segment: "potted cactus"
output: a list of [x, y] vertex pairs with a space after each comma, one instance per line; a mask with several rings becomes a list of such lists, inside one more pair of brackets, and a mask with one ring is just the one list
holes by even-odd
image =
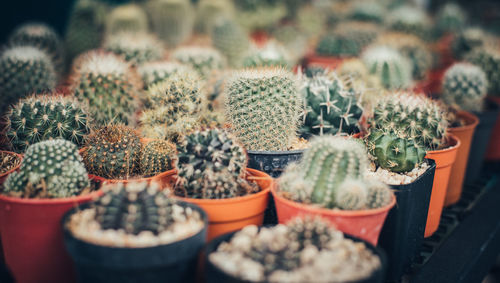
[[132, 33], [147, 33], [149, 30], [149, 25], [148, 18], [145, 12], [139, 5], [133, 4], [126, 4], [117, 6], [111, 10], [108, 16], [105, 27], [106, 33], [107, 35], [111, 35], [123, 32]]
[[369, 243], [346, 235], [331, 226], [325, 219], [306, 217], [292, 219], [286, 225], [282, 224], [272, 227], [264, 227], [248, 226], [237, 232], [227, 234], [214, 240], [206, 247], [206, 272], [207, 282], [335, 282], [383, 282], [385, 263], [381, 251]]
[[0, 187], [11, 172], [17, 171], [20, 166], [22, 159], [22, 155], [19, 154], [14, 152], [6, 151], [0, 151]]
[[211, 47], [193, 46], [185, 47], [181, 47], [173, 51], [170, 57], [181, 63], [191, 67], [197, 72], [200, 77], [204, 79], [208, 79], [213, 72], [224, 68], [226, 64], [225, 59], [221, 53], [215, 49]]
[[174, 74], [181, 73], [194, 72], [190, 67], [180, 63], [172, 61], [155, 61], [153, 62], [147, 62], [138, 66], [137, 70], [142, 80], [144, 89], [145, 90], [149, 89], [153, 85], [166, 79]]
[[189, 135], [177, 146], [178, 156], [176, 167], [178, 171], [173, 188], [176, 195], [185, 201], [199, 205], [207, 212], [209, 218], [208, 239], [211, 239], [222, 234], [239, 229], [249, 224], [262, 225], [264, 214], [268, 201], [269, 191], [273, 180], [265, 173], [247, 168], [247, 157], [244, 150], [229, 133], [218, 129], [211, 129], [202, 131], [197, 131]]
[[69, 282], [73, 280], [73, 268], [63, 246], [62, 231], [59, 224], [63, 214], [74, 206], [91, 200], [98, 192], [91, 193], [89, 178], [83, 164], [76, 145], [68, 141], [60, 139], [54, 139], [33, 144], [27, 149], [19, 170], [10, 174], [3, 185], [3, 190], [0, 196], [0, 231], [5, 259], [16, 280], [20, 282]]
[[135, 66], [137, 66], [147, 62], [155, 61], [163, 59], [165, 51], [162, 43], [155, 35], [144, 33], [131, 33], [123, 32], [121, 33], [108, 35], [104, 42], [103, 47], [105, 50], [113, 53], [121, 57]]
[[248, 51], [250, 46], [250, 41], [247, 33], [234, 21], [226, 19], [221, 19], [216, 22], [212, 32], [211, 37], [214, 47], [220, 51], [227, 59], [228, 65], [231, 67], [239, 67], [242, 65], [244, 56]]
[[432, 39], [431, 34], [432, 27], [433, 23], [432, 19], [427, 15], [426, 11], [415, 6], [404, 5], [399, 7], [392, 10], [386, 19], [386, 23], [391, 30], [400, 32], [408, 34], [412, 34], [417, 36], [422, 39], [427, 40]]
[[254, 46], [249, 52], [249, 53], [243, 60], [243, 67], [253, 67], [274, 66], [278, 67], [279, 66], [289, 68], [293, 66], [290, 55], [289, 51], [285, 47], [275, 40], [270, 40], [266, 42], [266, 43], [259, 47]]
[[169, 282], [190, 282], [194, 279], [199, 251], [203, 248], [207, 227], [207, 217], [204, 211], [197, 206], [170, 198], [167, 191], [162, 191], [157, 183], [137, 182], [109, 184], [102, 187], [103, 194], [90, 203], [67, 212], [62, 221], [65, 245], [75, 264], [79, 282], [159, 282], [168, 278]]

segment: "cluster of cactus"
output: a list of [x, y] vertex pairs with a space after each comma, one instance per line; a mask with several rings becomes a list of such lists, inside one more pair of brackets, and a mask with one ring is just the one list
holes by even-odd
[[190, 36], [193, 28], [193, 17], [191, 1], [187, 0], [152, 0], [147, 3], [147, 9], [152, 25], [153, 30], [167, 45], [170, 48], [176, 47]]
[[164, 51], [163, 44], [154, 35], [143, 33], [135, 34], [137, 33], [122, 33], [117, 35], [109, 36], [104, 43], [104, 49], [118, 55], [123, 57], [127, 61], [135, 65], [139, 65], [145, 62], [149, 62], [159, 60], [163, 58]]
[[452, 50], [454, 55], [457, 59], [463, 59], [465, 55], [466, 55], [473, 50], [481, 47], [486, 44], [488, 35], [482, 29], [475, 27], [468, 27], [459, 32], [457, 32], [455, 36], [451, 45]]
[[210, 130], [198, 131], [189, 135], [177, 146], [178, 156], [177, 166], [179, 178], [179, 183], [176, 188], [176, 193], [181, 196], [193, 198], [208, 199], [217, 199], [237, 197], [248, 194], [255, 190], [254, 184], [248, 183], [244, 180], [247, 158], [245, 151], [236, 141], [231, 135], [222, 130], [216, 129], [208, 129]]
[[465, 11], [456, 3], [452, 2], [448, 2], [443, 5], [438, 11], [436, 15], [436, 27], [439, 33], [456, 32], [462, 30], [465, 25], [467, 21], [467, 16]]
[[81, 56], [81, 59], [76, 61], [71, 88], [72, 92], [77, 99], [89, 103], [89, 110], [96, 123], [100, 125], [104, 125], [110, 122], [119, 122], [128, 124], [132, 122], [132, 116], [135, 112], [137, 107], [137, 97], [140, 89], [139, 85], [140, 81], [130, 67], [130, 65], [116, 55], [97, 51], [92, 51]]
[[233, 67], [237, 67], [241, 65], [244, 56], [247, 52], [249, 48], [250, 44], [248, 36], [245, 31], [234, 22], [226, 19], [227, 20], [219, 20], [215, 25], [212, 34], [212, 40], [214, 47], [218, 49], [227, 59], [229, 65]]
[[303, 102], [299, 91], [297, 79], [291, 72], [282, 68], [272, 67], [266, 68], [248, 69], [237, 72], [225, 88], [226, 106], [226, 115], [234, 133], [248, 150], [271, 151], [287, 151], [296, 139]]
[[304, 106], [303, 125], [300, 131], [306, 135], [312, 135], [335, 134], [345, 133], [352, 134], [358, 130], [358, 123], [363, 111], [357, 100], [355, 93], [344, 85], [343, 81], [340, 80], [335, 73], [325, 73], [317, 73], [311, 78], [304, 77], [302, 80], [301, 90], [304, 102]]
[[125, 5], [118, 6], [111, 11], [106, 22], [106, 34], [110, 35], [123, 32], [132, 33], [144, 33], [148, 32], [149, 28], [148, 18], [144, 10], [139, 6], [135, 4], [127, 4]]
[[391, 12], [388, 18], [388, 25], [392, 30], [415, 35], [420, 38], [425, 39], [429, 39], [432, 22], [424, 10], [417, 8], [419, 7], [405, 6], [400, 6]]
[[52, 95], [34, 96], [21, 100], [10, 109], [6, 116], [7, 127], [6, 134], [9, 139], [13, 149], [17, 152], [24, 152], [28, 146], [41, 141], [58, 138], [71, 141], [78, 146], [83, 145], [85, 136], [89, 133], [90, 126], [89, 122], [90, 118], [86, 108], [72, 98], [63, 96], [59, 94], [50, 94]]
[[205, 79], [209, 77], [211, 73], [215, 70], [219, 70], [225, 67], [225, 59], [217, 50], [210, 47], [202, 47], [193, 46], [189, 47], [183, 47], [179, 48], [172, 53], [171, 58], [172, 58], [186, 65], [190, 66], [198, 73], [200, 77]]
[[148, 89], [149, 87], [166, 79], [173, 75], [173, 74], [186, 73], [193, 71], [190, 67], [176, 62], [161, 61], [159, 62], [148, 62], [140, 65], [137, 70], [143, 81], [144, 89]]
[[4, 189], [3, 193], [22, 197], [35, 198], [33, 197], [46, 198], [63, 198], [77, 195], [90, 186], [88, 176], [80, 155], [79, 155], [77, 146], [69, 141], [58, 139], [36, 143], [28, 147], [20, 167], [19, 171], [11, 173], [4, 184]]
[[234, 12], [233, 0], [200, 0], [197, 7], [197, 15], [195, 25], [195, 29], [199, 32], [203, 34], [210, 34], [214, 27], [217, 20], [221, 18], [226, 18], [230, 17]]
[[484, 72], [477, 66], [467, 63], [456, 63], [447, 70], [443, 78], [442, 91], [442, 97], [445, 102], [453, 107], [467, 111], [482, 112], [483, 107], [488, 88], [488, 81]]
[[175, 156], [176, 150], [175, 145], [167, 141], [163, 140], [151, 140], [144, 144], [141, 155], [140, 160], [140, 168], [143, 176], [146, 177], [154, 176], [158, 174], [173, 169], [173, 156]]
[[365, 180], [365, 174], [368, 169], [368, 157], [364, 146], [357, 141], [340, 137], [325, 136], [312, 139], [302, 159], [299, 163], [288, 167], [279, 181], [281, 193], [288, 198], [299, 202], [316, 204], [329, 209], [336, 208], [347, 210], [354, 210], [378, 208], [387, 205], [391, 201], [392, 193], [388, 187], [377, 182]]
[[375, 24], [360, 22], [346, 22], [348, 23], [339, 24], [334, 31], [325, 35], [320, 39], [316, 48], [316, 54], [324, 56], [349, 57], [358, 56], [365, 47], [370, 44], [378, 35], [378, 28]]
[[290, 67], [291, 63], [291, 59], [288, 50], [284, 46], [277, 42], [273, 40], [266, 42], [265, 46], [252, 48], [255, 49], [248, 52], [250, 54], [243, 59], [243, 66], [251, 68], [252, 67], [275, 66], [278, 67]]
[[357, 21], [380, 23], [383, 21], [386, 11], [383, 5], [376, 1], [361, 1], [363, 2], [358, 2], [354, 5], [352, 10], [350, 14], [350, 19]]
[[285, 4], [280, 1], [270, 0], [239, 0], [234, 2], [236, 9], [236, 17], [240, 25], [249, 30], [264, 30], [277, 24], [280, 20], [286, 16], [287, 10]]
[[469, 53], [466, 57], [467, 61], [481, 68], [485, 72], [488, 82], [488, 93], [492, 95], [500, 96], [500, 51], [494, 46], [486, 46], [483, 48], [478, 48]]

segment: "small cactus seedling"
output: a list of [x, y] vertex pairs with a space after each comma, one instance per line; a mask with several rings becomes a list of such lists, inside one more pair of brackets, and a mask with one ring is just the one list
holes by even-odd
[[123, 57], [126, 61], [130, 62], [134, 65], [139, 65], [143, 63], [159, 60], [163, 58], [164, 52], [163, 44], [154, 35], [141, 33], [136, 34], [134, 33], [120, 33], [122, 34], [112, 35], [104, 42], [104, 49], [118, 55]]
[[291, 67], [291, 59], [288, 50], [282, 45], [275, 41], [272, 40], [267, 42], [264, 46], [260, 47], [254, 47], [253, 50], [249, 51], [250, 54], [244, 58], [243, 63], [243, 67], [262, 67], [266, 66], [285, 67]]
[[362, 58], [370, 73], [379, 77], [383, 87], [387, 89], [403, 89], [409, 87], [412, 82], [412, 67], [410, 62], [395, 49], [384, 46], [373, 46], [364, 51], [362, 55]]
[[227, 58], [229, 66], [236, 67], [241, 66], [244, 55], [247, 53], [250, 45], [248, 36], [235, 22], [228, 20], [219, 20], [216, 24], [213, 30], [212, 35], [212, 39], [213, 45]]
[[153, 85], [159, 82], [163, 81], [168, 78], [174, 74], [191, 72], [195, 71], [186, 65], [175, 62], [163, 61], [159, 61], [157, 62], [149, 62], [142, 64], [138, 67], [138, 72], [142, 79], [144, 85], [144, 89], [147, 89]]
[[4, 193], [20, 197], [38, 198], [63, 198], [77, 195], [90, 186], [89, 179], [76, 145], [68, 141], [60, 139], [55, 139], [34, 144], [28, 147], [24, 157], [19, 171], [11, 173], [4, 184]]
[[145, 144], [142, 153], [140, 160], [140, 165], [142, 174], [146, 177], [154, 176], [158, 174], [173, 169], [173, 158], [175, 155], [176, 149], [175, 145], [167, 141], [161, 140], [151, 140]]
[[456, 63], [447, 70], [444, 76], [442, 88], [443, 100], [450, 106], [467, 111], [481, 112], [483, 110], [484, 100], [486, 96], [488, 88], [488, 81], [484, 72], [477, 66], [467, 63]]
[[166, 43], [169, 48], [172, 48], [177, 46], [191, 35], [193, 27], [193, 14], [192, 12], [193, 8], [189, 0], [153, 0], [148, 2], [147, 10], [151, 20], [153, 31]]
[[492, 95], [500, 96], [500, 51], [493, 46], [487, 46], [483, 48], [478, 48], [474, 50], [466, 56], [466, 60], [473, 64], [478, 66], [485, 72], [488, 82], [488, 93]]
[[149, 29], [148, 25], [149, 25], [147, 16], [144, 10], [139, 6], [135, 4], [128, 4], [124, 5], [118, 6], [112, 10], [109, 14], [106, 24], [106, 34], [111, 35], [116, 34], [121, 32], [134, 33], [147, 33]]
[[225, 58], [216, 50], [210, 47], [192, 46], [188, 47], [183, 47], [179, 48], [172, 53], [171, 57], [176, 60], [186, 65], [191, 66], [195, 70], [196, 70], [200, 77], [205, 79], [209, 77], [212, 72], [216, 70], [219, 70], [225, 67]]

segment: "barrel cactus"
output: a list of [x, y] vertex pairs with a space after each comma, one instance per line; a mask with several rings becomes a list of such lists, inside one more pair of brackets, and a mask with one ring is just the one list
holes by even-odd
[[189, 0], [153, 0], [148, 2], [147, 9], [152, 25], [153, 30], [167, 45], [170, 48], [176, 47], [191, 35], [193, 27], [193, 14], [192, 12], [193, 8]]
[[279, 21], [286, 16], [287, 10], [284, 3], [280, 1], [268, 0], [240, 0], [234, 2], [236, 9], [236, 19], [244, 28], [250, 31], [263, 30], [278, 24]]
[[213, 45], [227, 58], [229, 66], [236, 67], [241, 66], [244, 55], [248, 50], [250, 45], [248, 36], [235, 22], [228, 20], [219, 20], [215, 25], [212, 34], [212, 39]]
[[416, 7], [408, 6], [404, 5], [392, 10], [387, 19], [388, 23], [390, 29], [404, 33], [408, 34], [412, 34], [417, 36], [423, 39], [429, 39], [431, 29], [432, 25], [432, 21], [425, 11]]
[[249, 55], [244, 58], [243, 63], [243, 67], [261, 67], [266, 66], [287, 67], [291, 67], [291, 58], [288, 50], [282, 45], [274, 40], [269, 40], [264, 46], [260, 47], [255, 47], [249, 51]]
[[453, 41], [451, 45], [452, 50], [455, 58], [459, 59], [463, 59], [469, 52], [477, 48], [481, 48], [487, 43], [489, 35], [484, 31], [480, 28], [476, 27], [466, 27], [455, 35]]
[[410, 62], [396, 50], [392, 48], [384, 46], [373, 46], [364, 51], [362, 55], [362, 59], [367, 67], [370, 73], [375, 75], [380, 78], [383, 87], [387, 89], [403, 89], [409, 87], [412, 82], [412, 67]]
[[4, 184], [4, 189], [3, 193], [21, 197], [36, 198], [63, 198], [75, 196], [90, 186], [88, 176], [77, 147], [69, 141], [60, 139], [55, 139], [36, 143], [28, 147], [25, 154], [19, 171], [11, 173]]
[[147, 16], [144, 10], [139, 6], [135, 4], [127, 4], [118, 6], [111, 11], [106, 22], [106, 33], [109, 35], [116, 34], [121, 32], [134, 33], [147, 33], [149, 29], [149, 25]]
[[258, 68], [244, 70], [237, 72], [228, 84], [225, 91], [226, 103], [226, 115], [234, 133], [248, 150], [271, 151], [285, 151], [289, 149], [296, 138], [303, 103], [299, 92], [297, 79], [291, 72], [281, 68]]
[[118, 55], [123, 57], [127, 61], [135, 65], [139, 65], [145, 62], [149, 62], [159, 60], [163, 58], [164, 52], [163, 44], [154, 35], [142, 33], [123, 33], [119, 34], [113, 35], [107, 38], [104, 43], [104, 49]]
[[463, 29], [467, 22], [467, 15], [461, 6], [454, 2], [449, 2], [441, 6], [436, 15], [436, 28], [439, 33], [445, 33], [450, 32], [452, 33], [457, 32]]
[[173, 160], [176, 153], [176, 149], [175, 145], [167, 141], [161, 140], [152, 140], [147, 142], [144, 145], [140, 159], [140, 166], [142, 175], [146, 177], [150, 177], [169, 170], [173, 169]]
[[478, 48], [474, 50], [466, 56], [466, 60], [473, 64], [478, 66], [485, 72], [488, 82], [488, 93], [496, 96], [500, 96], [500, 52], [496, 47], [492, 46], [487, 46], [483, 48]]
[[214, 70], [219, 70], [225, 67], [225, 59], [217, 50], [210, 47], [191, 46], [189, 47], [181, 47], [176, 50], [171, 54], [171, 58], [172, 58], [186, 65], [190, 66], [197, 71], [201, 78], [207, 79]]
[[447, 104], [462, 110], [478, 112], [482, 111], [488, 88], [488, 81], [484, 72], [477, 66], [467, 63], [456, 63], [447, 70], [443, 78], [442, 91], [442, 98]]
[[151, 86], [166, 79], [174, 74], [191, 72], [195, 71], [186, 65], [175, 62], [165, 61], [158, 61], [156, 62], [148, 62], [140, 65], [137, 70], [143, 81], [144, 89], [147, 89]]
[[358, 2], [354, 4], [353, 8], [350, 14], [350, 18], [357, 21], [380, 23], [382, 22], [385, 16], [386, 12], [384, 5], [376, 1], [361, 1], [363, 2]]
[[200, 0], [198, 4], [196, 20], [195, 27], [197, 31], [203, 34], [210, 34], [215, 26], [217, 19], [224, 18], [230, 18], [234, 11], [233, 1], [229, 0]]

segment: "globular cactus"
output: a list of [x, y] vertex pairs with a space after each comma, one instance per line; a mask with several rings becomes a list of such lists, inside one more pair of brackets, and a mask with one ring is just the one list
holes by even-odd
[[487, 44], [489, 35], [484, 31], [480, 28], [476, 27], [466, 27], [461, 31], [456, 33], [452, 42], [451, 47], [455, 58], [459, 59], [463, 59], [465, 55], [467, 55], [471, 51], [477, 48], [480, 48]]
[[373, 46], [364, 51], [362, 55], [362, 59], [364, 62], [370, 73], [376, 75], [380, 80], [384, 88], [389, 89], [403, 89], [409, 87], [412, 82], [412, 66], [410, 62], [396, 50], [392, 48], [384, 46]]
[[388, 25], [390, 29], [404, 33], [408, 34], [412, 34], [417, 36], [422, 39], [428, 39], [431, 33], [432, 21], [425, 11], [417, 7], [409, 6], [404, 5], [392, 10], [387, 18]]
[[119, 125], [109, 125], [100, 128], [90, 134], [87, 138], [86, 146], [83, 152], [83, 160], [89, 173], [98, 176], [109, 179], [127, 179], [140, 174], [140, 165], [139, 163], [142, 151], [142, 145], [138, 133], [134, 130], [125, 126]]
[[279, 1], [269, 0], [240, 0], [234, 2], [236, 9], [236, 18], [239, 24], [249, 31], [264, 30], [270, 27], [277, 25], [280, 20], [286, 16], [287, 10], [285, 5]]
[[57, 84], [56, 73], [53, 64], [47, 54], [35, 47], [27, 46], [16, 46], [4, 50], [0, 56], [0, 94], [2, 97], [2, 101], [0, 105], [0, 114], [4, 113], [10, 104], [17, 102], [17, 100], [31, 94], [36, 93], [53, 90]]
[[193, 8], [189, 0], [153, 0], [148, 2], [147, 9], [152, 25], [153, 30], [167, 45], [170, 48], [176, 47], [191, 35], [193, 27]]
[[197, 7], [197, 13], [196, 18], [195, 29], [199, 32], [203, 34], [211, 34], [217, 20], [221, 18], [229, 18], [233, 15], [234, 11], [233, 1], [229, 0], [199, 0]]
[[138, 67], [138, 72], [142, 79], [144, 87], [144, 89], [148, 89], [151, 86], [168, 78], [174, 74], [191, 72], [195, 71], [186, 65], [175, 62], [165, 61], [159, 61], [157, 62], [149, 62], [142, 64]]
[[142, 63], [154, 61], [162, 59], [164, 55], [164, 48], [162, 42], [153, 35], [149, 34], [141, 33], [136, 34], [132, 33], [122, 33], [120, 34], [112, 35], [107, 38], [104, 43], [104, 49], [122, 57], [127, 61], [135, 65], [141, 65]]
[[463, 29], [467, 22], [467, 15], [461, 6], [454, 2], [449, 2], [441, 6], [436, 15], [436, 27], [438, 32], [442, 34], [449, 32], [454, 33], [459, 31]]
[[442, 86], [442, 97], [445, 102], [453, 107], [467, 111], [481, 112], [484, 105], [484, 100], [486, 96], [488, 88], [488, 81], [485, 74], [482, 69], [474, 65], [467, 63], [456, 63], [447, 70], [444, 76]]
[[212, 34], [212, 40], [214, 47], [218, 49], [228, 60], [228, 64], [232, 67], [239, 67], [242, 63], [244, 55], [248, 50], [250, 45], [248, 35], [235, 22], [228, 20], [219, 20], [215, 25]]
[[17, 152], [24, 152], [29, 145], [45, 140], [58, 138], [68, 140], [80, 147], [84, 142], [84, 137], [89, 133], [90, 125], [90, 118], [85, 106], [82, 105], [72, 98], [63, 96], [59, 94], [50, 94], [52, 95], [34, 96], [21, 100], [10, 109], [6, 116], [7, 126], [6, 134], [13, 148]]
[[123, 32], [132, 33], [147, 33], [149, 29], [149, 25], [147, 16], [144, 10], [139, 6], [135, 4], [126, 4], [115, 7], [109, 14], [108, 18], [106, 22], [106, 34], [111, 35]]
[[192, 67], [198, 73], [201, 78], [206, 79], [210, 76], [211, 73], [217, 70], [220, 70], [225, 67], [225, 59], [217, 50], [210, 47], [194, 46], [187, 47], [181, 47], [176, 50], [171, 54], [171, 58], [172, 58], [184, 64]]
[[275, 41], [271, 40], [261, 47], [255, 47], [250, 51], [248, 56], [243, 59], [243, 67], [256, 67], [271, 66], [280, 67], [278, 66], [290, 68], [292, 64], [290, 55], [287, 49], [282, 45]]
[[359, 21], [379, 23], [383, 22], [386, 13], [386, 9], [383, 5], [376, 1], [362, 1], [354, 4], [354, 5], [349, 17], [353, 20]]
[[176, 153], [176, 149], [175, 145], [167, 141], [161, 140], [151, 140], [144, 144], [144, 147], [140, 159], [140, 166], [142, 175], [146, 177], [150, 177], [169, 170], [173, 169], [173, 161]]
[[488, 93], [491, 95], [500, 96], [500, 51], [494, 46], [487, 46], [483, 48], [478, 48], [474, 50], [467, 55], [466, 58], [467, 61], [479, 67], [485, 72], [488, 82]]
[[59, 139], [40, 142], [29, 146], [24, 156], [19, 171], [11, 173], [4, 184], [4, 189], [3, 193], [21, 197], [36, 198], [63, 198], [75, 196], [79, 194], [90, 185], [86, 169], [83, 164], [76, 145], [68, 141]]
[[237, 72], [228, 84], [225, 91], [226, 103], [226, 115], [232, 130], [247, 150], [272, 151], [285, 151], [289, 149], [296, 138], [303, 103], [299, 92], [297, 79], [291, 72], [281, 68], [258, 68], [244, 70]]
[[96, 51], [92, 51], [85, 54], [75, 62], [74, 72], [72, 76], [71, 91], [77, 99], [84, 102], [88, 102], [89, 106], [89, 110], [93, 118], [98, 125], [104, 125], [112, 121], [128, 124], [133, 122], [132, 117], [136, 110], [138, 105], [137, 99], [140, 88], [140, 82], [136, 74], [124, 60], [113, 54]]
[[355, 93], [345, 86], [343, 82], [337, 77], [335, 73], [320, 73], [310, 78], [304, 77], [301, 82], [301, 90], [304, 102], [304, 106], [303, 125], [300, 131], [304, 134], [311, 135], [335, 134], [346, 133], [351, 134], [358, 131], [358, 123], [363, 111], [357, 100]]
[[288, 24], [284, 24], [276, 27], [272, 30], [272, 36], [280, 43], [284, 45], [289, 54], [291, 62], [296, 63], [305, 56], [308, 46], [308, 41], [306, 36], [296, 25]]

